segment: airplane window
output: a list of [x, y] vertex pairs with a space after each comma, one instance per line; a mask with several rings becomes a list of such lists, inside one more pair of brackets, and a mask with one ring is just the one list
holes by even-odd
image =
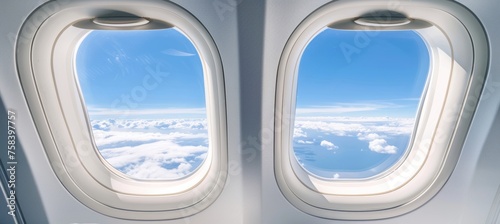
[[196, 171], [206, 159], [209, 147], [208, 127], [205, 100], [204, 75], [200, 57], [193, 43], [181, 32], [175, 28], [152, 30], [94, 30], [84, 37], [76, 53], [75, 67], [91, 126], [94, 140], [99, 152], [106, 161], [117, 170], [135, 179], [144, 180], [169, 180], [182, 178]]
[[409, 146], [420, 101], [426, 82], [429, 71], [429, 51], [423, 39], [415, 32], [410, 30], [396, 31], [357, 31], [326, 28], [315, 36], [306, 47], [301, 56], [298, 69], [297, 93], [293, 137], [293, 150], [298, 163], [311, 174], [328, 179], [360, 179], [373, 177], [391, 168], [405, 155]]
[[480, 91], [487, 66], [488, 50], [485, 34], [475, 17], [452, 2], [431, 3], [405, 2], [392, 9], [382, 2], [366, 4], [356, 1], [334, 1], [323, 6], [312, 13], [293, 30], [284, 47], [277, 69], [274, 163], [275, 176], [281, 191], [294, 206], [306, 213], [325, 218], [344, 220], [363, 220], [382, 219], [406, 213], [425, 203], [443, 187], [457, 163], [477, 101], [473, 91]]
[[97, 3], [76, 1], [65, 4], [49, 2], [33, 12], [26, 22], [30, 28], [23, 27], [20, 36], [26, 37], [26, 42], [18, 45], [17, 60], [21, 82], [26, 90], [38, 131], [51, 166], [62, 185], [81, 203], [91, 209], [108, 216], [129, 220], [164, 220], [185, 218], [204, 210], [216, 200], [224, 188], [228, 173], [226, 107], [224, 72], [218, 49], [209, 32], [192, 13], [178, 5], [167, 1], [142, 1]]

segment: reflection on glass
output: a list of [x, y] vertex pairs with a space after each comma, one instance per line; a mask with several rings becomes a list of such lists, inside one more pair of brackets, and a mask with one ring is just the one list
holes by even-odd
[[92, 128], [92, 133], [98, 150], [106, 161], [116, 169], [132, 178], [142, 180], [165, 180], [180, 179], [192, 173], [204, 162], [209, 149], [208, 130], [206, 116], [204, 78], [200, 56], [191, 41], [176, 28], [159, 30], [115, 31], [98, 30], [90, 32], [82, 41], [77, 51], [75, 61], [75, 69]]
[[296, 114], [294, 122], [293, 149], [296, 159], [303, 168], [311, 174], [325, 179], [359, 179], [372, 177], [392, 167], [405, 153], [409, 145], [420, 100], [423, 93], [429, 70], [429, 54], [426, 44], [415, 31], [344, 31], [327, 28], [313, 38], [304, 50], [300, 60], [297, 85]]

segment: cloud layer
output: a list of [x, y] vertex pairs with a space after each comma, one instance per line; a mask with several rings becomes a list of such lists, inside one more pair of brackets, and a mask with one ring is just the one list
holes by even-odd
[[[399, 148], [388, 143], [388, 140], [395, 136], [410, 136], [413, 130], [414, 119], [408, 118], [374, 117], [297, 117], [295, 121], [294, 132], [293, 136], [298, 144], [313, 144], [312, 139], [303, 139], [309, 137], [319, 137], [313, 136], [309, 133], [320, 133], [326, 136], [331, 135], [339, 137], [357, 137], [358, 140], [366, 142], [369, 149], [373, 152], [387, 154], [395, 154]], [[319, 145], [329, 150], [340, 148], [337, 145], [325, 139], [320, 141]]]
[[[209, 149], [207, 122], [205, 119], [158, 119], [154, 120], [134, 119], [125, 120], [115, 119], [91, 120], [95, 142], [102, 156], [115, 168], [133, 178], [145, 180], [172, 179], [178, 179], [190, 174], [200, 166], [206, 157]], [[307, 147], [316, 145], [326, 150], [339, 150], [350, 149], [337, 140], [343, 138], [363, 142], [370, 151], [381, 154], [394, 154], [401, 150], [390, 141], [395, 136], [409, 136], [413, 130], [413, 119], [382, 117], [296, 117], [293, 136], [296, 143]]]
[[93, 134], [95, 142], [102, 156], [115, 168], [133, 178], [144, 180], [174, 179], [178, 179], [190, 174], [203, 162], [207, 155], [209, 148], [207, 126], [206, 120], [202, 119], [175, 119], [153, 120], [120, 120], [109, 119], [105, 120], [94, 120], [90, 122], [93, 128]]
[[407, 149], [414, 126], [414, 119], [408, 118], [380, 117], [355, 117], [297, 116], [294, 121], [293, 144], [295, 157], [304, 169], [315, 175], [331, 179], [358, 178], [368, 178], [386, 170], [398, 161]]

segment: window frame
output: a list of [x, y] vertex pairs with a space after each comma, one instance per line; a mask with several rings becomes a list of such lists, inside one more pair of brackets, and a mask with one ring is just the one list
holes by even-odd
[[[21, 30], [16, 54], [19, 76], [38, 132], [51, 165], [56, 175], [66, 189], [79, 201], [93, 210], [112, 217], [134, 220], [165, 220], [185, 217], [198, 213], [214, 202], [221, 192], [227, 177], [227, 141], [225, 95], [222, 63], [216, 46], [209, 33], [198, 20], [187, 11], [173, 3], [165, 1], [133, 1], [127, 2], [105, 1], [52, 1], [38, 8], [26, 21]], [[75, 55], [79, 45], [89, 30], [84, 30], [71, 26], [78, 21], [102, 16], [107, 11], [119, 11], [167, 22], [173, 24], [189, 38], [198, 51], [201, 59], [204, 73], [207, 120], [209, 126], [210, 150], [204, 163], [193, 173], [181, 179], [156, 181], [135, 180], [119, 172], [115, 172], [99, 153], [91, 135], [92, 129], [78, 84], [74, 66]]]
[[[275, 129], [280, 131], [275, 132], [274, 166], [277, 183], [285, 197], [298, 209], [315, 216], [332, 219], [353, 220], [363, 220], [380, 219], [397, 216], [412, 211], [427, 202], [444, 186], [458, 160], [464, 140], [478, 101], [477, 93], [481, 92], [488, 64], [488, 44], [486, 35], [480, 23], [472, 13], [458, 4], [450, 1], [433, 2], [429, 1], [391, 3], [382, 0], [369, 1], [355, 0], [353, 1], [335, 1], [322, 6], [307, 17], [295, 30], [286, 44], [279, 63], [277, 79]], [[409, 17], [433, 23], [434, 27], [417, 31], [428, 45], [431, 56], [430, 72], [428, 80], [428, 87], [416, 118], [413, 145], [407, 153], [407, 157], [383, 175], [364, 180], [322, 180], [306, 173], [293, 156], [293, 123], [295, 115], [295, 98], [297, 82], [297, 70], [301, 54], [309, 42], [317, 33], [332, 23], [348, 19], [355, 19], [369, 11], [390, 10], [402, 13]], [[443, 60], [447, 65], [443, 71]], [[445, 91], [437, 87], [444, 87]]]

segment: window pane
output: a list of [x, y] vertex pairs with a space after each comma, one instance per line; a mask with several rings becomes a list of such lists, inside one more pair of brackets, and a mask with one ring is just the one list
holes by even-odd
[[90, 32], [82, 41], [76, 54], [75, 67], [82, 93], [88, 113], [96, 146], [103, 157], [108, 163], [121, 172], [133, 178], [143, 180], [166, 180], [183, 178], [196, 170], [205, 160], [209, 147], [205, 100], [204, 78], [201, 60], [196, 49], [190, 40], [176, 28], [159, 30], [121, 31], [99, 30]]
[[293, 138], [293, 148], [295, 156], [301, 166], [311, 174], [327, 179], [356, 179], [372, 177], [388, 169], [404, 156], [409, 145], [419, 104], [429, 72], [429, 53], [425, 43], [415, 31], [346, 31], [327, 28], [312, 39], [305, 49], [301, 57], [298, 72], [296, 111]]

